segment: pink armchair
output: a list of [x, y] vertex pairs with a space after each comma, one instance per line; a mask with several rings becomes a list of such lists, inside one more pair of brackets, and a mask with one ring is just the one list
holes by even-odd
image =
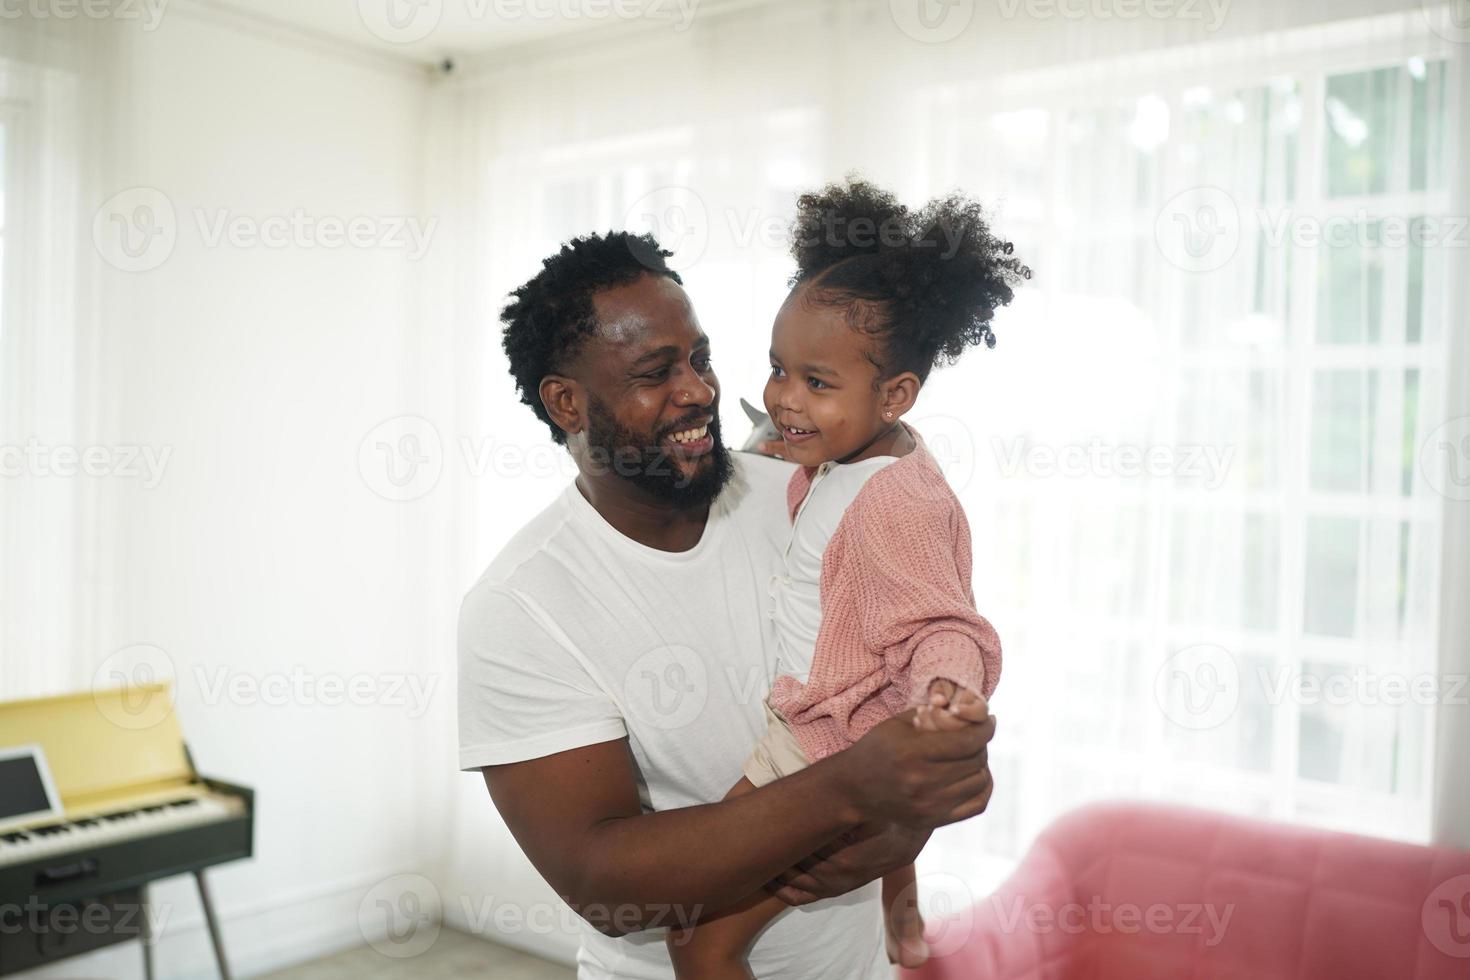
[[1063, 816], [1043, 833], [1013, 876], [993, 895], [954, 917], [930, 924], [931, 961], [919, 970], [904, 971], [905, 980], [1371, 980], [1470, 980], [1470, 853], [1429, 848], [1173, 807], [1123, 803], [1092, 805]]

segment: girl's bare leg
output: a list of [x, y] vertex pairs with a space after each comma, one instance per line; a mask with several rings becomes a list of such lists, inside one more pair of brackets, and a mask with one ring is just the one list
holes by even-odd
[[[924, 936], [924, 923], [918, 907], [918, 892], [914, 865], [909, 865], [889, 873], [882, 879], [886, 941], [889, 960], [908, 968], [917, 968], [929, 959], [930, 951]], [[952, 681], [936, 680], [930, 688], [930, 704], [919, 708], [913, 723], [923, 731], [952, 731], [983, 720], [988, 714], [988, 701], [970, 690], [956, 687]]]
[[917, 904], [918, 897], [915, 867], [911, 864], [891, 872], [883, 878], [882, 888], [887, 952], [889, 961], [908, 968], [915, 968], [926, 962], [930, 952], [924, 937], [924, 923]]
[[[753, 976], [746, 962], [746, 954], [757, 934], [786, 907], [781, 901], [763, 892], [758, 892], [739, 904], [714, 916], [702, 919], [695, 928], [670, 930], [666, 941], [678, 980], [752, 980]], [[743, 777], [726, 795], [726, 799], [752, 792], [755, 787]]]
[[[702, 921], [695, 928], [671, 930], [666, 940], [677, 980], [752, 980], [753, 976], [746, 962], [747, 951], [759, 932], [787, 906], [761, 891], [734, 907]], [[889, 959], [906, 967], [918, 967], [930, 957], [923, 935], [924, 924], [917, 905], [916, 873], [912, 864], [886, 875], [883, 882], [884, 915]], [[923, 730], [952, 730], [983, 720], [989, 712], [986, 700], [947, 681], [936, 681], [931, 688], [931, 704], [917, 713], [913, 724]], [[755, 787], [744, 777], [726, 795], [726, 799], [752, 792]]]

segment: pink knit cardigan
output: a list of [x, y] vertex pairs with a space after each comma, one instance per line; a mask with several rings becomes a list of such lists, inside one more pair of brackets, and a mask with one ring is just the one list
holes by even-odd
[[[911, 706], [926, 703], [930, 682], [941, 677], [989, 697], [1001, 676], [1001, 649], [996, 630], [974, 609], [970, 532], [962, 507], [918, 434], [909, 428], [918, 445], [907, 455], [871, 476], [843, 515], [823, 555], [820, 582], [821, 621], [808, 681], [804, 684], [789, 675], [776, 678], [769, 701], [786, 718], [808, 758], [815, 762], [852, 744], [873, 727]], [[786, 492], [792, 521], [811, 485], [813, 467], [795, 471]]]

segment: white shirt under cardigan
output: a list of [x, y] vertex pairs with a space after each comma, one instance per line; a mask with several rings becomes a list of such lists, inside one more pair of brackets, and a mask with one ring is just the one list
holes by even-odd
[[823, 554], [847, 508], [874, 474], [899, 459], [895, 456], [883, 455], [851, 463], [826, 462], [817, 467], [807, 494], [797, 510], [782, 551], [780, 565], [770, 579], [769, 610], [778, 661], [778, 674], [788, 674], [805, 684], [810, 672], [821, 620], [820, 585]]
[[[761, 609], [771, 575], [791, 533], [784, 492], [792, 472], [791, 464], [736, 452], [736, 477], [714, 504], [699, 544], [679, 554], [641, 546], [612, 528], [572, 485], [513, 537], [465, 597], [459, 624], [459, 764], [465, 770], [535, 758], [627, 736], [645, 810], [664, 810], [718, 801], [740, 777], [742, 764], [764, 729], [763, 699], [778, 668]], [[890, 976], [882, 935], [880, 881], [840, 897], [785, 911], [757, 941], [748, 960], [757, 976], [771, 980], [887, 980]], [[673, 980], [661, 929], [614, 940], [579, 920], [578, 980]]]

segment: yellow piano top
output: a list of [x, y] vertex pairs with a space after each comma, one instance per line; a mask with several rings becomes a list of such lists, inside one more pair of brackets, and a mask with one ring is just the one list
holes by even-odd
[[0, 703], [0, 748], [36, 742], [43, 747], [58, 795], [68, 815], [105, 808], [110, 803], [186, 786], [195, 778], [172, 704], [172, 693], [167, 683], [153, 683]]

